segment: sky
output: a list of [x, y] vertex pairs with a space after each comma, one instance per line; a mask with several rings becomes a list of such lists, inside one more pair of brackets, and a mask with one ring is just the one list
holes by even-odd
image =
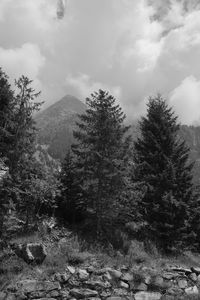
[[67, 94], [71, 94], [83, 101], [93, 92], [101, 88], [107, 90], [115, 96], [130, 120], [136, 119], [145, 113], [147, 98], [160, 92], [178, 115], [181, 123], [192, 125], [200, 124], [200, 0], [0, 0], [0, 66], [9, 75], [11, 82], [23, 74], [32, 79], [34, 89], [42, 91], [40, 98], [48, 106]]

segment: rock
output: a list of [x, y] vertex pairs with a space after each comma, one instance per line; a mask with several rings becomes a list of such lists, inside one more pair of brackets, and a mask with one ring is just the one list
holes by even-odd
[[151, 276], [149, 275], [144, 275], [144, 283], [148, 285], [150, 284], [151, 280]]
[[126, 265], [122, 265], [121, 267], [121, 271], [126, 271], [124, 272], [128, 271], [128, 267]]
[[71, 276], [65, 273], [62, 274], [58, 273], [56, 274], [55, 275], [55, 280], [61, 283], [66, 283], [69, 279], [70, 277]]
[[103, 279], [107, 281], [112, 281], [113, 278], [112, 277], [110, 274], [111, 273], [106, 273], [103, 275]]
[[174, 296], [170, 295], [163, 295], [161, 299], [162, 300], [176, 300], [176, 298]]
[[111, 287], [111, 284], [108, 282], [104, 282], [96, 280], [97, 281], [90, 280], [92, 281], [88, 281], [84, 283], [89, 287], [93, 289], [97, 289], [99, 288], [106, 289]]
[[179, 295], [183, 293], [183, 290], [180, 288], [176, 286], [174, 286], [172, 287], [167, 290], [167, 294], [172, 295]]
[[198, 276], [200, 273], [200, 267], [191, 267], [192, 272], [196, 273]]
[[192, 273], [191, 269], [183, 267], [169, 267], [171, 268], [167, 269], [167, 271], [172, 271], [176, 272], [185, 273], [187, 275], [191, 273]]
[[105, 300], [123, 300], [123, 298], [116, 296], [111, 296], [113, 297], [109, 297]]
[[179, 279], [177, 283], [178, 283], [179, 288], [183, 289], [187, 288], [188, 284], [186, 279]]
[[25, 280], [17, 283], [18, 289], [22, 291], [22, 292], [26, 294], [27, 293], [31, 293], [37, 291], [44, 291], [47, 293], [53, 290], [60, 290], [61, 288], [59, 283], [57, 282], [44, 281], [30, 280]]
[[31, 299], [34, 300], [57, 300], [54, 298], [48, 298], [44, 297], [46, 298], [41, 298], [37, 299], [39, 298], [35, 299]]
[[76, 270], [73, 266], [67, 266], [66, 270], [70, 272], [71, 274], [75, 274]]
[[190, 287], [185, 289], [185, 293], [188, 295], [198, 295], [199, 294], [199, 290], [198, 290], [197, 286], [192, 286], [194, 287]]
[[150, 292], [139, 292], [134, 295], [135, 300], [160, 300], [162, 296], [160, 293]]
[[71, 278], [68, 280], [68, 284], [69, 284], [73, 287], [79, 287], [81, 285], [80, 281], [75, 279], [76, 278]]
[[128, 293], [127, 290], [125, 290], [121, 288], [117, 288], [113, 290], [113, 295], [118, 296], [125, 296], [123, 297], [127, 296]]
[[69, 292], [65, 290], [61, 290], [60, 293], [62, 299], [69, 299]]
[[136, 291], [147, 291], [147, 285], [145, 283], [141, 283], [137, 285], [135, 285], [133, 289]]
[[47, 254], [46, 250], [44, 245], [39, 243], [30, 243], [26, 244], [20, 244], [15, 246], [15, 253], [25, 261], [28, 263], [41, 264], [44, 260]]
[[111, 296], [113, 297], [109, 297], [105, 300], [123, 300], [124, 298], [116, 296]]
[[129, 287], [130, 286], [126, 283], [122, 281], [120, 281], [120, 287], [123, 288], [128, 289]]
[[6, 293], [2, 292], [0, 292], [0, 300], [5, 300], [6, 296]]
[[122, 281], [129, 282], [133, 280], [133, 274], [129, 273], [126, 273], [122, 275], [121, 278]]
[[79, 269], [78, 272], [79, 279], [82, 281], [87, 281], [87, 280], [89, 277], [89, 275], [87, 271], [85, 270]]
[[121, 271], [116, 270], [112, 269], [108, 270], [108, 273], [111, 275], [112, 279], [116, 280], [121, 278], [122, 276], [122, 275]]
[[180, 274], [172, 272], [164, 272], [162, 275], [163, 278], [169, 280], [176, 278], [179, 276], [180, 276]]
[[151, 280], [149, 284], [149, 289], [155, 291], [165, 291], [167, 289], [171, 287], [172, 283], [173, 282], [168, 281], [164, 281], [163, 277], [161, 276], [153, 276], [151, 279]]
[[87, 298], [96, 297], [98, 295], [97, 291], [92, 290], [88, 289], [83, 289], [85, 288], [79, 289], [75, 288], [69, 291], [70, 295], [78, 299], [82, 299]]
[[26, 300], [27, 298], [27, 297], [23, 292], [19, 291], [18, 291], [15, 293], [17, 300]]
[[197, 281], [197, 275], [195, 273], [191, 273], [189, 276], [190, 279], [195, 282]]
[[200, 275], [198, 275], [197, 277], [197, 281], [200, 285]]
[[108, 292], [104, 291], [99, 295], [103, 298], [107, 298], [111, 296], [111, 292]]
[[111, 268], [107, 267], [108, 268], [103, 268], [98, 270], [94, 270], [94, 274], [97, 275], [103, 275], [108, 272], [112, 270]]
[[90, 266], [87, 268], [87, 272], [90, 273], [94, 273], [95, 271], [95, 270], [94, 266]]
[[15, 294], [8, 294], [6, 298], [4, 299], [7, 300], [18, 300], [18, 299]]

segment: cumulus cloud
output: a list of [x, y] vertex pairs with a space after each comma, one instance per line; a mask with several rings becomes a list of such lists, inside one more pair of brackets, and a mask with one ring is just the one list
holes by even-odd
[[179, 86], [172, 91], [169, 99], [169, 103], [173, 106], [176, 113], [178, 114], [180, 122], [186, 124], [192, 124], [199, 123], [200, 119], [200, 80], [198, 80], [193, 76], [189, 76], [183, 80]]
[[100, 89], [108, 91], [110, 93], [118, 99], [120, 99], [121, 91], [120, 87], [116, 86], [109, 86], [105, 84], [98, 82], [94, 82], [88, 75], [84, 74], [80, 74], [77, 76], [68, 75], [66, 79], [66, 84], [74, 90], [74, 93], [76, 93], [78, 97], [82, 98], [83, 97], [84, 99], [89, 96], [91, 96], [89, 95], [95, 91], [97, 91]]
[[[75, 0], [67, 2], [67, 9], [65, 9], [65, 0], [0, 0], [0, 64], [9, 74], [13, 78], [23, 72], [41, 83], [43, 99], [49, 105], [66, 94], [72, 93], [83, 99], [96, 89], [104, 88], [114, 93], [119, 100], [127, 115], [131, 119], [143, 114], [145, 110], [144, 99], [160, 91], [165, 97], [175, 95], [187, 78], [195, 78], [197, 82], [200, 77], [200, 70], [198, 65], [200, 46], [200, 0], [194, 0], [142, 0], [138, 1], [128, 0]], [[185, 122], [194, 122], [186, 117]], [[65, 12], [65, 17], [59, 20], [59, 16], [63, 17]]]
[[44, 64], [45, 59], [41, 54], [39, 49], [37, 45], [29, 44], [28, 43], [23, 45], [19, 48], [9, 49], [0, 48], [0, 63], [5, 70], [9, 73], [14, 75], [14, 77], [19, 77], [21, 73], [22, 74], [36, 78], [38, 74], [39, 70]]

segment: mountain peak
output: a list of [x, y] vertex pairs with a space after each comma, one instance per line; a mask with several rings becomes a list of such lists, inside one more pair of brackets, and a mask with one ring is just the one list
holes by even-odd
[[37, 114], [35, 118], [38, 128], [39, 128], [38, 141], [40, 144], [48, 146], [48, 151], [51, 156], [62, 160], [65, 156], [67, 150], [70, 146], [73, 141], [73, 131], [76, 127], [77, 115], [84, 113], [86, 109], [86, 105], [77, 98], [71, 95], [66, 95], [58, 101], [52, 105]]

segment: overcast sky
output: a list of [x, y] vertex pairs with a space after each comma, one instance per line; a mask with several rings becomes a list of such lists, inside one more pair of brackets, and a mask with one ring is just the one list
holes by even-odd
[[41, 98], [49, 105], [67, 94], [71, 94], [83, 101], [92, 92], [100, 88], [108, 90], [119, 100], [128, 117], [132, 119], [139, 116], [145, 112], [145, 102], [148, 96], [153, 95], [159, 92], [164, 95], [180, 117], [180, 122], [188, 124], [195, 124], [200, 123], [200, 0], [62, 0], [59, 7], [57, 0], [0, 0], [0, 65], [9, 76], [13, 80], [23, 74], [34, 80], [34, 86], [43, 92]]

